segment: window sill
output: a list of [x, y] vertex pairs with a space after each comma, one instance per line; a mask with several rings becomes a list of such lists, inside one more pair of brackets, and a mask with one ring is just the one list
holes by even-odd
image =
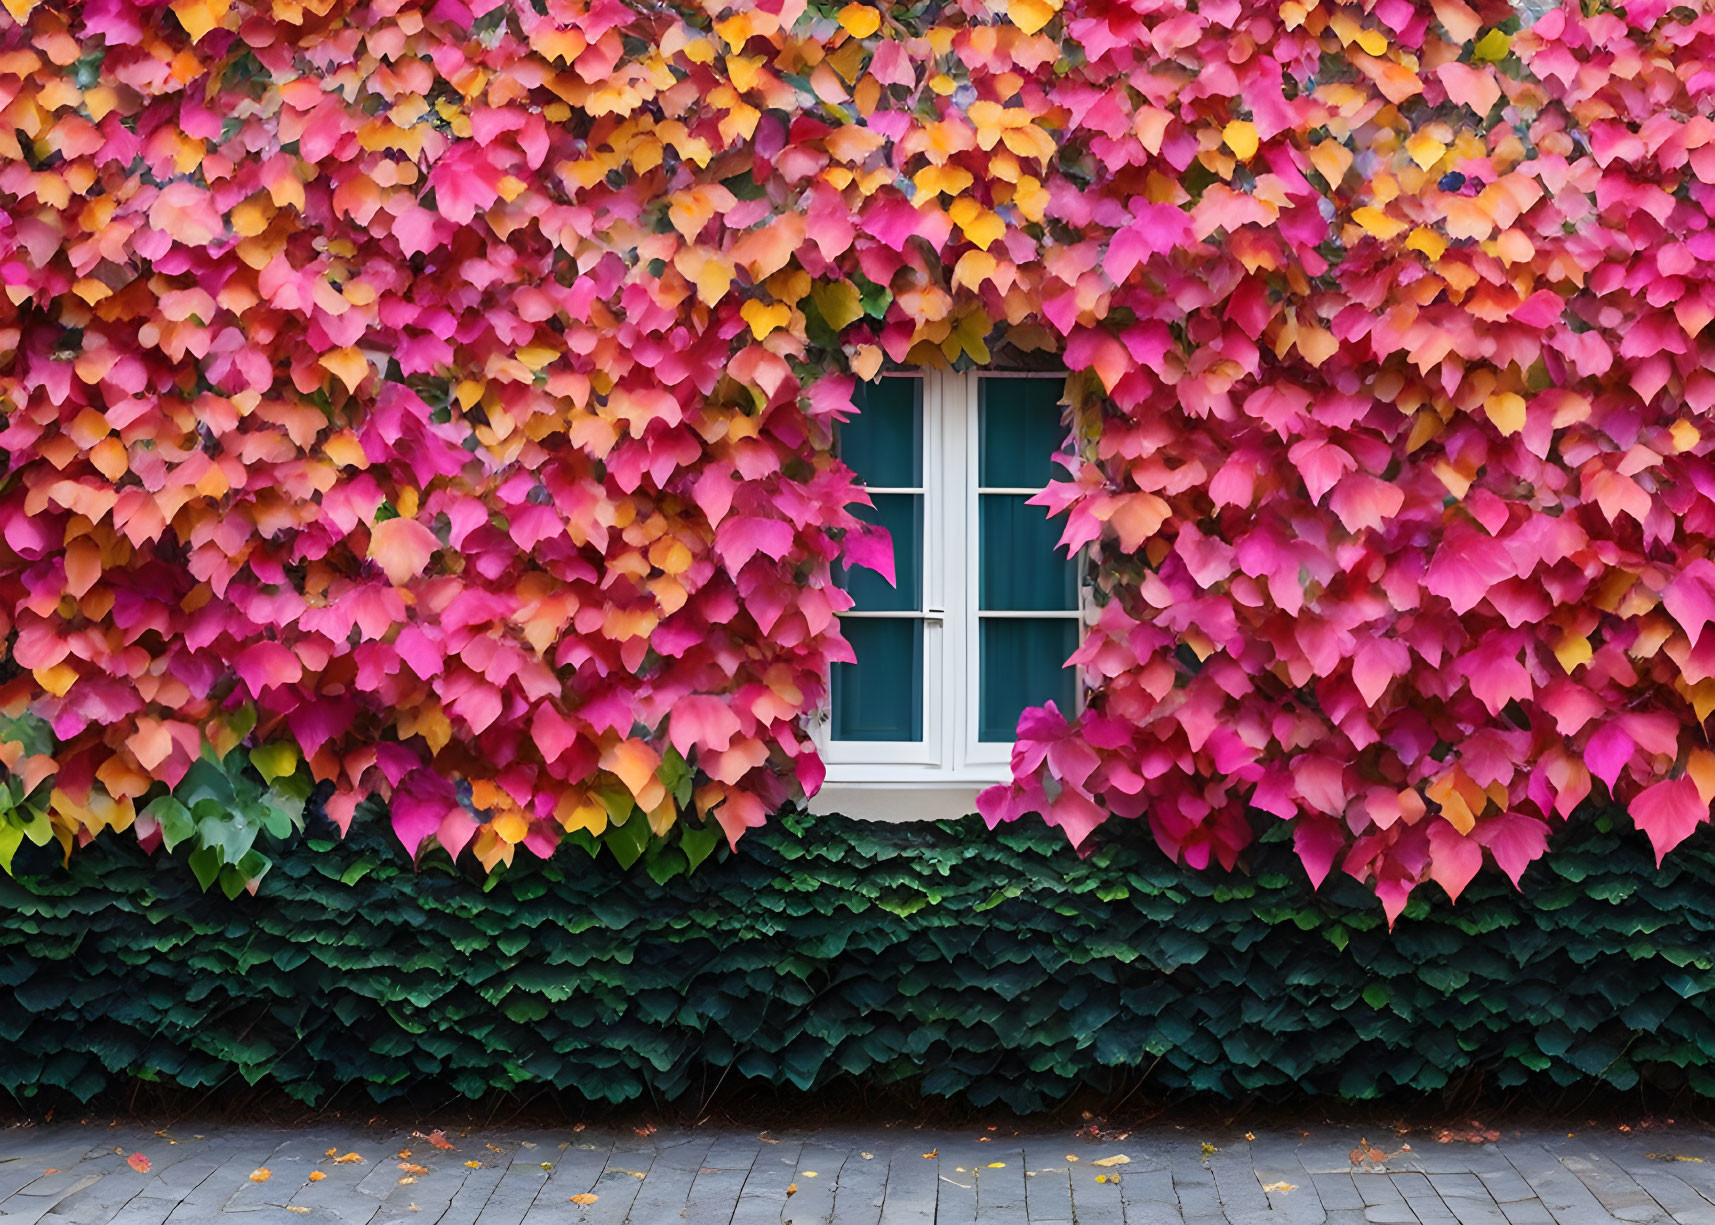
[[810, 813], [818, 815], [837, 814], [857, 819], [881, 821], [907, 821], [956, 819], [975, 813], [977, 793], [1011, 776], [1005, 765], [986, 770], [974, 769], [955, 773], [925, 770], [921, 778], [902, 777], [900, 771], [857, 770], [830, 766], [828, 776], [821, 790], [807, 802]]

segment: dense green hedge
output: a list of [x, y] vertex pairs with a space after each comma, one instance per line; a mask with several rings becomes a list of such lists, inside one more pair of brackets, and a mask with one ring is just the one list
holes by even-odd
[[975, 820], [930, 826], [789, 817], [746, 838], [739, 853], [665, 886], [568, 849], [548, 865], [506, 873], [486, 890], [442, 865], [415, 874], [397, 847], [366, 836], [281, 856], [256, 898], [202, 894], [187, 865], [106, 839], [63, 867], [38, 858], [25, 885], [0, 878], [0, 1084], [23, 1097], [52, 1088], [85, 1098], [135, 1075], [199, 1086], [267, 1079], [304, 1100], [359, 1082], [383, 1100], [433, 1082], [465, 1094], [548, 1083], [599, 1099], [671, 1098], [720, 1074], [809, 1088], [848, 1077], [1031, 1110], [1084, 1086], [1111, 1090], [1146, 1070], [1154, 1090], [1372, 1095], [1401, 1086], [1429, 1090], [1478, 1073], [1486, 1085], [1599, 1083], [1715, 1089], [1710, 925], [1715, 908], [1715, 841], [1704, 831], [1656, 871], [1645, 839], [1623, 818], [1582, 818], [1526, 876], [1523, 896], [1485, 872], [1455, 907], [1425, 887], [1390, 937], [1374, 897], [1340, 877], [1313, 896], [1290, 849], [1264, 832], [1245, 874], [1178, 871], [1152, 848], [1110, 844], [1083, 861], [1040, 824], [988, 832]]

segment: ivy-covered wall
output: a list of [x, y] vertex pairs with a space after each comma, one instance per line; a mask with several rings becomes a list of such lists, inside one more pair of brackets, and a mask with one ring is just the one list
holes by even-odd
[[1366, 1096], [1396, 1090], [1659, 1086], [1715, 1093], [1715, 840], [1705, 831], [1657, 872], [1646, 839], [1621, 816], [1585, 813], [1522, 881], [1481, 877], [1455, 907], [1432, 889], [1415, 894], [1391, 935], [1367, 891], [1341, 877], [1312, 894], [1278, 822], [1268, 821], [1241, 871], [1194, 872], [1168, 863], [1153, 846], [1107, 845], [1083, 860], [1037, 821], [988, 832], [977, 820], [907, 826], [788, 816], [687, 878], [656, 884], [640, 865], [625, 874], [568, 846], [546, 864], [522, 861], [485, 884], [434, 854], [417, 874], [395, 840], [373, 824], [279, 860], [254, 897], [202, 892], [184, 861], [106, 839], [70, 861], [27, 850], [16, 880], [0, 880], [0, 1088], [37, 1102], [129, 1088], [132, 1076], [196, 1087], [261, 1082], [313, 1102], [351, 1084], [382, 1098], [548, 1087], [613, 1103], [702, 1092], [720, 1079], [806, 1088], [851, 1081], [1035, 1110], [1081, 1088], [1162, 1094]]
[[492, 867], [619, 827], [625, 847], [667, 838], [687, 865], [718, 831], [734, 841], [824, 777], [806, 725], [846, 644], [836, 563], [891, 567], [889, 542], [852, 513], [862, 496], [831, 446], [856, 384], [886, 366], [983, 365], [1004, 351], [1045, 354], [1069, 368], [1064, 476], [1043, 498], [1095, 560], [1097, 621], [1072, 662], [1090, 699], [1079, 712], [1027, 711], [1010, 780], [980, 801], [992, 821], [1038, 812], [1077, 841], [1110, 815], [1142, 819], [1166, 854], [1186, 864], [1231, 863], [1250, 838], [1249, 808], [1287, 819], [1312, 880], [1338, 869], [1370, 884], [1391, 916], [1430, 881], [1456, 895], [1488, 861], [1515, 878], [1586, 795], [1618, 802], [1664, 853], [1710, 817], [1715, 764], [1702, 724], [1715, 708], [1715, 332], [1714, 12], [1665, 0], [1562, 4], [1526, 28], [1505, 0], [167, 0], [0, 2], [0, 767], [0, 865], [25, 841], [191, 843], [204, 877], [241, 890], [265, 869], [252, 823], [293, 826], [293, 797], [319, 782], [341, 827], [375, 794], [411, 853], [435, 845]]

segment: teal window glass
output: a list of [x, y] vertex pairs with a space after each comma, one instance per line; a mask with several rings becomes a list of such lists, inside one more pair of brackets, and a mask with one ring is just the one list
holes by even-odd
[[1064, 391], [1064, 379], [1057, 376], [1046, 378], [982, 378], [979, 383], [980, 428], [978, 481], [980, 486], [1040, 489], [1053, 479], [1064, 478], [1066, 473], [1052, 459], [1062, 449], [1067, 436], [1059, 403]]
[[1053, 700], [1063, 713], [1071, 713], [1075, 703], [1075, 671], [1061, 666], [1078, 646], [1078, 622], [1072, 619], [983, 619], [980, 624], [980, 705], [977, 736], [981, 742], [1011, 742], [1015, 737], [1018, 718], [1024, 709]]
[[859, 384], [854, 397], [859, 413], [839, 428], [838, 453], [870, 493], [873, 508], [852, 507], [858, 518], [886, 527], [892, 537], [897, 584], [892, 586], [872, 570], [856, 568], [839, 577], [856, 603], [840, 625], [859, 662], [832, 666], [832, 738], [845, 741], [916, 742], [923, 739], [925, 664], [923, 606], [925, 527], [923, 380], [915, 377], [892, 377]]
[[1062, 666], [1079, 642], [1077, 563], [1057, 547], [1062, 528], [1042, 507], [1027, 505], [1030, 496], [1064, 472], [1053, 462], [1067, 435], [1059, 403], [1064, 385], [1062, 378], [989, 378], [979, 382], [978, 505], [979, 742], [1012, 741], [1021, 710], [1053, 700], [1062, 711], [1070, 712], [1076, 700], [1076, 674]]
[[841, 626], [858, 659], [858, 664], [834, 663], [832, 670], [832, 738], [846, 741], [917, 742], [923, 738], [924, 624], [920, 618], [846, 618]]
[[979, 499], [981, 560], [979, 564], [980, 610], [1028, 611], [1077, 609], [1077, 570], [1075, 561], [1057, 547], [1063, 528], [1063, 519], [1050, 519], [1044, 507], [1027, 505], [1028, 495], [981, 493]]
[[840, 456], [865, 485], [875, 488], [921, 488], [923, 472], [922, 378], [915, 377], [890, 377], [859, 383], [853, 397], [859, 413], [839, 427], [838, 444]]

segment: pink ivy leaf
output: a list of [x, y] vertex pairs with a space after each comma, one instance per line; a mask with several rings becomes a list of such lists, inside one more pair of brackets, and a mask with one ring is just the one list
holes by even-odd
[[848, 566], [861, 566], [877, 572], [892, 586], [897, 586], [893, 543], [889, 530], [878, 525], [867, 525], [849, 532], [844, 541], [844, 556]]
[[699, 748], [722, 752], [728, 750], [734, 737], [741, 731], [741, 722], [732, 709], [730, 701], [713, 695], [690, 695], [676, 701], [669, 718], [668, 740], [682, 756], [689, 757], [693, 750]]
[[252, 697], [260, 697], [264, 690], [280, 685], [297, 683], [303, 676], [303, 664], [292, 651], [278, 642], [260, 641], [246, 648], [234, 658], [233, 667], [251, 693]]
[[1491, 587], [1516, 573], [1506, 547], [1500, 542], [1471, 528], [1461, 526], [1450, 530], [1436, 550], [1424, 579], [1425, 587], [1434, 594], [1446, 599], [1454, 612], [1462, 616], [1480, 603]]
[[781, 520], [747, 516], [737, 516], [723, 520], [716, 532], [715, 548], [729, 574], [735, 577], [748, 561], [758, 553], [773, 560], [784, 559], [792, 545], [794, 533], [791, 525]]
[[1043, 815], [1046, 823], [1061, 829], [1076, 850], [1080, 848], [1089, 835], [1106, 819], [1107, 813], [1088, 796], [1069, 785], [1056, 797]]
[[1430, 877], [1444, 889], [1450, 899], [1455, 901], [1481, 868], [1483, 860], [1483, 848], [1480, 842], [1461, 833], [1445, 820], [1436, 820], [1429, 825], [1428, 834], [1431, 855], [1429, 869]]
[[1548, 826], [1538, 819], [1514, 812], [1504, 812], [1498, 815], [1479, 821], [1472, 834], [1491, 854], [1497, 864], [1518, 888], [1523, 871], [1546, 851]]
[[1608, 723], [1593, 734], [1585, 746], [1584, 761], [1591, 773], [1604, 782], [1612, 793], [1624, 768], [1632, 761], [1636, 751], [1636, 743], [1617, 720]]
[[1698, 825], [1709, 819], [1711, 809], [1702, 799], [1694, 782], [1688, 775], [1676, 779], [1660, 782], [1641, 791], [1631, 802], [1628, 809], [1636, 825], [1649, 836], [1655, 851], [1658, 868], [1666, 854], [1691, 834]]
[[1346, 844], [1346, 832], [1338, 821], [1322, 817], [1304, 817], [1296, 820], [1293, 831], [1294, 848], [1305, 868], [1314, 890], [1319, 889], [1329, 873], [1335, 860]]
[[396, 517], [375, 524], [371, 531], [368, 557], [377, 562], [393, 586], [403, 586], [422, 573], [440, 544], [431, 530], [415, 519]]

